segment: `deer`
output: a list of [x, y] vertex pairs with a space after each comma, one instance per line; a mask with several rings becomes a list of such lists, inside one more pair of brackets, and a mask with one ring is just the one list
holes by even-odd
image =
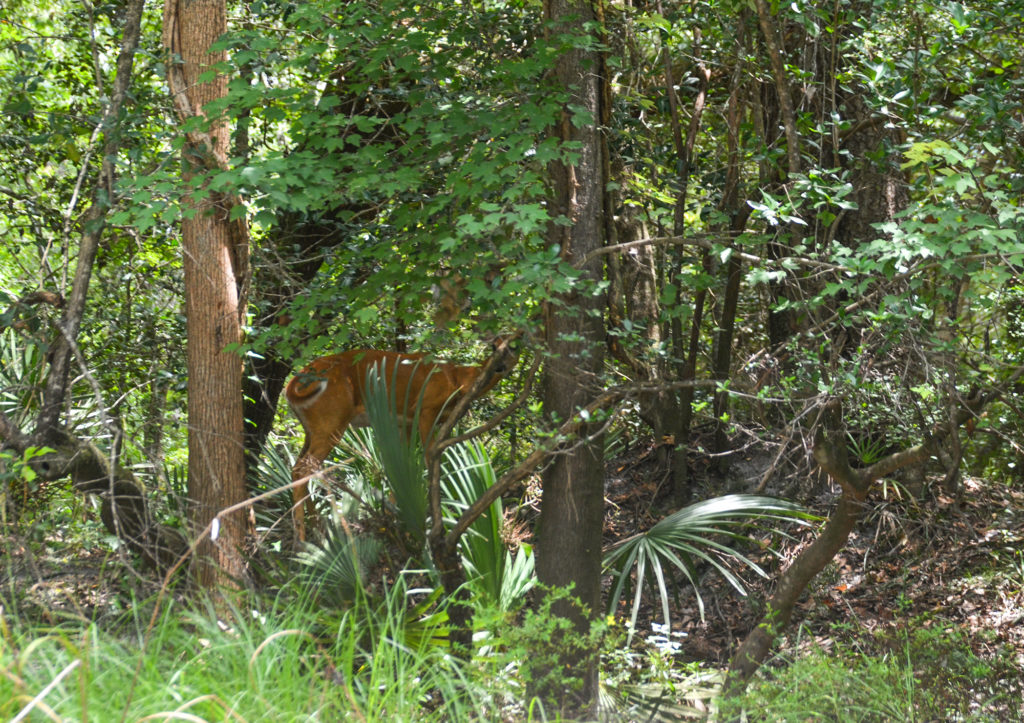
[[398, 417], [410, 434], [414, 422], [418, 420], [419, 437], [426, 451], [436, 424], [446, 422], [460, 397], [471, 392], [481, 374], [486, 372], [487, 378], [473, 394], [473, 400], [479, 399], [512, 371], [518, 359], [510, 338], [499, 337], [492, 344], [492, 355], [480, 366], [465, 366], [435, 361], [422, 353], [405, 353], [367, 349], [355, 349], [315, 359], [290, 380], [284, 392], [288, 405], [303, 427], [305, 440], [292, 469], [292, 515], [295, 540], [303, 543], [306, 538], [306, 518], [314, 519], [314, 509], [308, 490], [308, 480], [320, 470], [324, 461], [339, 441], [347, 428], [369, 426], [365, 403], [367, 379], [373, 369], [383, 382], [389, 398], [397, 404]]

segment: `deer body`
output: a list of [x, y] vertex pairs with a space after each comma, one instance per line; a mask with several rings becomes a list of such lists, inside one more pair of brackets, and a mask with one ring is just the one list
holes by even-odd
[[[323, 462], [349, 426], [366, 426], [368, 422], [364, 400], [367, 375], [375, 367], [391, 398], [397, 403], [399, 418], [410, 429], [417, 415], [420, 438], [425, 447], [429, 444], [435, 423], [445, 421], [461, 395], [468, 393], [486, 366], [462, 366], [425, 360], [425, 355], [361, 349], [317, 358], [290, 381], [285, 391], [287, 402], [305, 430], [305, 442], [292, 470], [293, 490], [293, 516], [296, 539], [305, 540], [305, 516], [313, 514], [312, 501], [308, 494], [308, 479], [320, 469]], [[514, 367], [515, 357], [504, 340], [495, 343], [495, 362], [489, 367], [490, 377], [475, 396], [480, 398]]]

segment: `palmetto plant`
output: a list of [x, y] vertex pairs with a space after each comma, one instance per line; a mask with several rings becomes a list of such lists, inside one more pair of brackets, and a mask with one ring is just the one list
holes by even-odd
[[[420, 400], [398, 399], [394, 380], [389, 384], [383, 375], [389, 372], [373, 367], [367, 374], [364, 402], [376, 443], [377, 452], [404, 532], [421, 544], [425, 539], [425, 527], [427, 516], [427, 498], [428, 488], [426, 470], [417, 433]], [[398, 409], [415, 409], [413, 420], [403, 420]], [[392, 374], [397, 374], [398, 366], [393, 364]]]
[[343, 526], [327, 523], [322, 541], [307, 544], [296, 556], [300, 571], [299, 577], [307, 589], [317, 591], [321, 600], [339, 608], [344, 608], [354, 603], [363, 586], [366, 572], [379, 558], [383, 545], [374, 537], [352, 535]]
[[[470, 527], [460, 542], [463, 561], [469, 581], [473, 585], [502, 610], [508, 610], [522, 601], [522, 597], [534, 584], [534, 560], [531, 547], [523, 544], [513, 557], [502, 540], [503, 512], [500, 497]], [[442, 467], [441, 485], [447, 522], [452, 522], [498, 480], [485, 446], [475, 440], [447, 449]]]
[[848, 444], [848, 449], [857, 464], [864, 466], [868, 466], [879, 460], [884, 454], [889, 443], [885, 438], [873, 438], [869, 436], [858, 437], [848, 432], [847, 434]]
[[[337, 448], [352, 458], [336, 468], [335, 473], [348, 474], [347, 479], [361, 490], [364, 498], [373, 501], [372, 484], [382, 484], [389, 523], [397, 528], [395, 538], [416, 541], [407, 550], [422, 562], [428, 562], [425, 549], [417, 546], [424, 542], [427, 522], [427, 478], [421, 446], [417, 437], [415, 419], [411, 425], [398, 418], [397, 408], [415, 408], [407, 400], [396, 400], [382, 378], [371, 371], [366, 384], [365, 405], [370, 423], [370, 429], [348, 429]], [[523, 546], [513, 555], [506, 548], [501, 536], [503, 517], [501, 500], [496, 500], [474, 523], [461, 539], [460, 550], [469, 584], [488, 601], [505, 609], [520, 603], [534, 580], [534, 560], [530, 546]], [[455, 519], [497, 480], [487, 449], [480, 442], [466, 442], [445, 450], [441, 471], [442, 505], [446, 522]], [[328, 535], [320, 544], [310, 547], [297, 558], [309, 581], [350, 588], [359, 575], [359, 567], [371, 562], [364, 554], [366, 547], [354, 556], [351, 548], [357, 544], [335, 526], [327, 525]], [[348, 576], [343, 580], [338, 577], [342, 571]]]
[[741, 595], [746, 593], [744, 585], [727, 563], [738, 563], [763, 577], [768, 577], [762, 568], [737, 548], [744, 543], [758, 543], [746, 530], [753, 525], [760, 527], [781, 522], [805, 523], [812, 518], [794, 503], [769, 497], [749, 495], [728, 495], [689, 505], [661, 520], [648, 530], [616, 543], [604, 554], [603, 567], [614, 576], [608, 609], [613, 612], [629, 586], [634, 587], [630, 619], [630, 636], [635, 628], [644, 588], [651, 585], [660, 600], [665, 623], [670, 624], [669, 591], [678, 570], [694, 589], [702, 619], [705, 609], [698, 588], [698, 565], [707, 565], [723, 576]]

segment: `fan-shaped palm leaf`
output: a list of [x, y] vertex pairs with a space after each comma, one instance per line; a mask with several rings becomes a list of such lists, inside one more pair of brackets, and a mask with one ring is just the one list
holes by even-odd
[[[442, 466], [441, 489], [445, 501], [446, 524], [451, 526], [460, 514], [478, 499], [497, 479], [487, 453], [480, 444], [475, 441], [449, 448], [446, 452]], [[495, 603], [500, 599], [500, 588], [505, 557], [505, 550], [501, 539], [502, 509], [500, 500], [496, 500], [470, 527], [460, 541], [461, 550], [468, 577]]]
[[[534, 583], [534, 560], [529, 546], [522, 547], [514, 557], [506, 549], [501, 534], [503, 523], [502, 503], [498, 498], [470, 527], [460, 542], [462, 555], [468, 579], [492, 601], [505, 610], [518, 603]], [[485, 493], [497, 480], [487, 449], [476, 440], [449, 448], [445, 454], [441, 482], [446, 511], [446, 523], [451, 525], [460, 514]]]
[[687, 506], [656, 523], [651, 529], [616, 543], [604, 554], [603, 567], [615, 577], [608, 607], [613, 612], [633, 576], [636, 582], [630, 617], [630, 636], [636, 623], [644, 587], [653, 583], [660, 600], [665, 623], [670, 624], [668, 593], [673, 568], [680, 571], [694, 589], [702, 619], [704, 614], [703, 601], [698, 590], [698, 563], [705, 563], [718, 572], [742, 595], [746, 592], [742, 582], [726, 564], [726, 559], [735, 561], [764, 577], [768, 576], [762, 568], [738, 550], [736, 543], [757, 542], [742, 531], [743, 527], [755, 523], [786, 521], [804, 523], [813, 518], [794, 503], [769, 497], [750, 495], [727, 495]]
[[383, 547], [380, 541], [369, 537], [359, 537], [349, 534], [343, 527], [328, 523], [325, 528], [325, 534], [322, 540], [316, 543], [308, 543], [296, 556], [300, 578], [306, 587], [315, 591], [318, 598], [338, 608], [346, 607], [352, 603], [362, 589], [365, 571], [377, 560]]

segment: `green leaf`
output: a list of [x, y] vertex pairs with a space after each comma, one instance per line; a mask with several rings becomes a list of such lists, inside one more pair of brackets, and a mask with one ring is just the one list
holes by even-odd
[[[661, 520], [649, 530], [617, 543], [604, 553], [603, 567], [614, 576], [608, 611], [613, 614], [629, 580], [635, 579], [635, 588], [630, 620], [631, 636], [637, 620], [641, 598], [645, 585], [649, 585], [648, 574], [652, 575], [666, 625], [670, 624], [665, 566], [669, 565], [681, 571], [696, 592], [696, 579], [692, 559], [700, 560], [717, 571], [741, 594], [746, 593], [742, 582], [721, 560], [732, 559], [760, 576], [767, 574], [733, 545], [741, 542], [757, 544], [757, 539], [734, 528], [741, 527], [745, 530], [752, 524], [787, 522], [805, 524], [813, 518], [798, 505], [778, 499], [748, 495], [727, 495], [688, 506]], [[698, 590], [697, 595], [698, 606], [703, 617], [703, 602]], [[715, 539], [723, 536], [734, 544], [727, 544]]]

